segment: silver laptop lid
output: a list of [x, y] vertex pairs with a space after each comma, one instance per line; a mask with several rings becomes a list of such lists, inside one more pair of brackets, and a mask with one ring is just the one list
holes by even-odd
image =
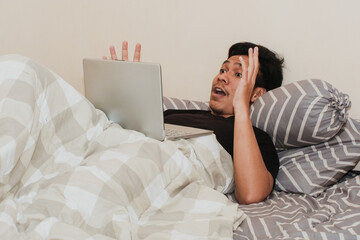
[[150, 137], [160, 140], [164, 140], [165, 136], [164, 129], [164, 123], [162, 97], [161, 68], [160, 64], [152, 63], [136, 62], [118, 61], [98, 59], [87, 59], [83, 59], [85, 91], [85, 95], [95, 107], [101, 110], [113, 121], [120, 124], [123, 128], [139, 131]]

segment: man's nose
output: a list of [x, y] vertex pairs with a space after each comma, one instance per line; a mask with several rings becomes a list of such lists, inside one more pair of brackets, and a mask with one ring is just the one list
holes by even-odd
[[222, 74], [218, 77], [218, 81], [225, 83], [223, 84], [228, 84], [229, 82], [228, 73], [224, 73]]

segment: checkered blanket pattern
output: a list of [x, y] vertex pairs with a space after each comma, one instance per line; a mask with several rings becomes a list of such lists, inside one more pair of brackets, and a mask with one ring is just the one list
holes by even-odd
[[13, 55], [0, 57], [0, 239], [199, 239], [232, 239], [233, 231], [245, 218], [244, 213], [222, 193], [230, 192], [233, 187], [233, 172], [231, 158], [212, 135], [186, 140], [160, 142], [146, 137], [141, 133], [124, 129], [108, 120], [102, 112], [94, 108], [86, 99], [63, 80], [45, 67], [25, 57]]

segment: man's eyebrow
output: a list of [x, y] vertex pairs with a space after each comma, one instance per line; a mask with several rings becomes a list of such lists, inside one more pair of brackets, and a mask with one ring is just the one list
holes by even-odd
[[[235, 62], [234, 64], [240, 65], [238, 66], [240, 67], [243, 65], [239, 62]], [[230, 62], [229, 60], [225, 60], [222, 65], [223, 65]]]

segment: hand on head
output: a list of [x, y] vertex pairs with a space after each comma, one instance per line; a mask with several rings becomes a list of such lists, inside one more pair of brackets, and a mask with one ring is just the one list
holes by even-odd
[[253, 92], [256, 80], [257, 75], [259, 70], [258, 48], [256, 46], [254, 49], [250, 48], [248, 52], [248, 63], [241, 57], [238, 58], [242, 66], [242, 77], [237, 87], [233, 101], [234, 109], [236, 112], [237, 107], [241, 107], [240, 106], [248, 108], [249, 103], [255, 101]]
[[[117, 60], [128, 61], [128, 43], [127, 41], [123, 41], [122, 46], [122, 54], [121, 59], [118, 59], [114, 45], [109, 47], [110, 53], [110, 59], [113, 60]], [[134, 62], [138, 62], [140, 61], [141, 53], [141, 44], [139, 43], [137, 43], [135, 49], [133, 60]], [[109, 59], [105, 56], [101, 57], [104, 59]]]

